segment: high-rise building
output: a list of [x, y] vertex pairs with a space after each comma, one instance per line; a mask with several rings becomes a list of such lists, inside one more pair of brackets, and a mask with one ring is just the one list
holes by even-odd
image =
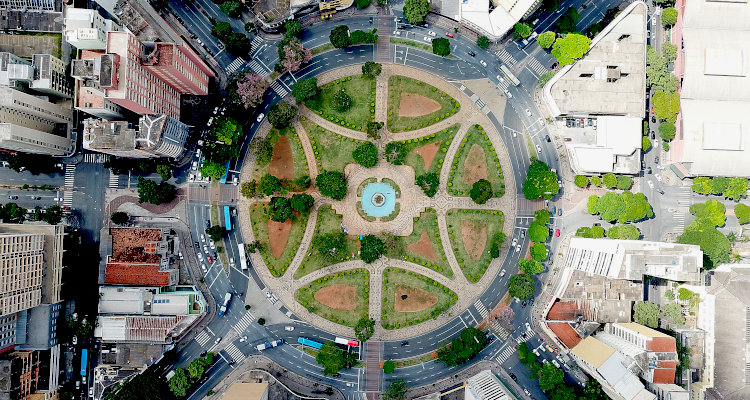
[[210, 70], [188, 46], [180, 46], [170, 43], [161, 43], [145, 42], [143, 47], [142, 66], [182, 94], [208, 95], [208, 78], [214, 75]]
[[179, 158], [185, 150], [185, 143], [190, 131], [190, 127], [174, 118], [164, 115], [145, 115], [140, 118], [138, 128], [125, 121], [110, 121], [91, 118], [84, 120], [83, 137], [83, 148], [121, 157], [141, 158], [164, 157]]
[[466, 380], [465, 400], [515, 400], [515, 397], [511, 395], [505, 386], [491, 370], [484, 370]]
[[91, 9], [83, 9], [70, 7], [66, 9], [64, 37], [68, 43], [80, 50], [106, 50], [106, 32], [120, 29], [112, 20], [106, 19], [95, 10]]
[[47, 94], [65, 98], [72, 98], [72, 87], [67, 76], [65, 63], [60, 59], [49, 54], [34, 54], [32, 58], [33, 76], [30, 86], [32, 90]]
[[31, 395], [37, 391], [40, 368], [39, 352], [33, 351], [22, 351], [11, 353], [7, 356], [0, 359], [0, 399], [29, 400]]
[[8, 150], [60, 156], [67, 154], [71, 151], [73, 144], [70, 137], [72, 118], [72, 110], [50, 102], [43, 98], [38, 97], [7, 87], [0, 87], [0, 148]]
[[0, 9], [4, 9], [18, 11], [55, 11], [59, 10], [61, 1], [57, 0], [0, 0]]

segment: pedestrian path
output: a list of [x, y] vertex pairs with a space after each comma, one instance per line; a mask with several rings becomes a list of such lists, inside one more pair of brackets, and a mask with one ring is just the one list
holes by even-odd
[[255, 319], [254, 317], [251, 313], [247, 312], [239, 321], [235, 326], [235, 330], [239, 333], [245, 330]]
[[503, 350], [502, 351], [495, 359], [498, 363], [502, 365], [504, 363], [510, 358], [510, 356], [516, 352], [516, 348], [513, 346], [509, 346]]
[[504, 340], [511, 336], [510, 332], [502, 326], [501, 322], [499, 321], [495, 321], [492, 326], [491, 329], [494, 333], [497, 338], [501, 340]]
[[84, 162], [91, 163], [103, 163], [108, 161], [109, 160], [109, 156], [108, 154], [96, 153], [88, 153], [84, 154]]
[[260, 36], [255, 36], [251, 43], [251, 49], [255, 49], [262, 44], [263, 40]]
[[65, 166], [65, 173], [64, 186], [69, 188], [73, 188], [74, 186], [74, 182], [76, 166], [77, 165], [67, 164]]
[[518, 344], [522, 343], [527, 341], [537, 334], [536, 331], [530, 330], [526, 330], [523, 332], [514, 339]]
[[249, 64], [249, 68], [255, 73], [265, 76], [267, 76], [267, 72], [268, 72], [263, 65], [256, 60], [254, 60]]
[[495, 86], [499, 89], [503, 91], [505, 91], [509, 88], [510, 84], [507, 80], [503, 79], [502, 81], [498, 82], [499, 83]]
[[504, 49], [501, 50], [496, 52], [495, 54], [506, 64], [511, 68], [515, 65], [517, 61], [515, 60], [511, 54]]
[[547, 72], [547, 68], [542, 65], [536, 58], [532, 57], [527, 65], [534, 73], [535, 71], [537, 75], [541, 75]]
[[110, 169], [109, 174], [110, 174], [108, 187], [111, 189], [115, 189], [119, 188], [119, 175], [115, 175]]
[[237, 362], [241, 361], [246, 357], [244, 353], [232, 343], [230, 343], [224, 350], [233, 360]]
[[196, 341], [201, 347], [205, 345], [211, 338], [211, 336], [204, 330], [199, 333], [195, 338]]
[[366, 373], [365, 384], [367, 392], [380, 392], [380, 373], [381, 369], [380, 362], [381, 342], [377, 341], [368, 341], [366, 345]]
[[280, 84], [278, 80], [275, 80], [271, 86], [271, 87], [281, 98], [285, 97], [288, 93], [288, 92], [281, 83]]
[[475, 307], [480, 314], [483, 320], [487, 317], [488, 313], [488, 312], [486, 308], [480, 300], [481, 299], [477, 299], [477, 300], [474, 304]]
[[239, 57], [238, 57], [231, 63], [226, 67], [226, 70], [227, 74], [231, 74], [235, 72], [246, 62], [243, 58]]

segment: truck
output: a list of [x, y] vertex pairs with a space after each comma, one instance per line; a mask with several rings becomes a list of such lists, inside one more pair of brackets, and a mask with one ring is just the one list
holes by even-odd
[[227, 292], [225, 296], [224, 301], [220, 308], [219, 312], [219, 316], [223, 316], [226, 312], [230, 301], [232, 296], [232, 294], [228, 292]]
[[284, 340], [277, 340], [267, 343], [263, 343], [256, 346], [256, 350], [261, 351], [270, 348], [276, 347], [282, 344]]

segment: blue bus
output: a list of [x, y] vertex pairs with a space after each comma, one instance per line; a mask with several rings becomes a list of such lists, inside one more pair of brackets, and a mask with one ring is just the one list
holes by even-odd
[[80, 372], [81, 376], [85, 377], [87, 374], [87, 365], [88, 351], [87, 349], [83, 349], [81, 357], [81, 365]]
[[229, 206], [224, 206], [224, 218], [226, 231], [231, 231], [232, 227], [231, 226], [230, 210]]
[[225, 172], [223, 176], [221, 177], [220, 182], [222, 184], [226, 184], [229, 170], [230, 161], [226, 161], [225, 166]]
[[317, 350], [319, 350], [322, 348], [322, 344], [313, 340], [309, 339], [310, 338], [299, 337], [298, 339], [298, 343], [304, 346], [307, 346]]

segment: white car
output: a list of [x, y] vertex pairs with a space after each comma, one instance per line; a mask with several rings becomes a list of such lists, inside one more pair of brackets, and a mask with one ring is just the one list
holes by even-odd
[[650, 180], [647, 182], [650, 188], [653, 189], [654, 189], [654, 185], [653, 181]]
[[516, 252], [520, 252], [521, 248], [521, 247], [520, 244], [516, 245]]
[[239, 184], [239, 181], [237, 176], [234, 176], [232, 180], [232, 184], [236, 186]]
[[425, 36], [424, 38], [423, 36], [423, 40], [426, 42], [430, 42], [433, 40], [429, 37]]
[[506, 274], [506, 270], [504, 268], [502, 271], [501, 269], [500, 277], [502, 277]]
[[207, 271], [206, 265], [203, 263], [201, 263], [201, 268], [204, 273], [208, 272]]
[[294, 327], [292, 326], [286, 326], [285, 329], [287, 331], [294, 331]]
[[433, 31], [429, 31], [428, 34], [431, 36], [435, 37], [436, 35], [437, 34]]
[[208, 248], [205, 244], [203, 247], [203, 251], [204, 253], [208, 253]]
[[[511, 93], [506, 89], [504, 92], [507, 98], [509, 98], [509, 99], [513, 97]], [[514, 135], [515, 137], [515, 134]]]
[[483, 60], [479, 60], [480, 64], [485, 67], [487, 67], [487, 63]]
[[536, 147], [537, 153], [541, 154], [542, 150], [540, 145], [536, 145]]
[[193, 161], [192, 164], [192, 170], [197, 170], [198, 168], [198, 163], [197, 161]]
[[212, 240], [210, 240], [209, 245], [210, 243], [210, 247], [212, 250], [215, 249], [215, 242]]
[[526, 111], [525, 112], [527, 116], [531, 117], [532, 115], [532, 114], [528, 108], [524, 110]]
[[233, 257], [232, 258], [231, 256], [229, 261], [231, 266], [233, 266], [235, 263], [235, 261]]
[[505, 82], [504, 78], [499, 75], [496, 76], [496, 77], [499, 81], [499, 82], [503, 83]]
[[197, 253], [197, 257], [200, 262], [204, 261], [203, 260], [203, 254], [201, 253]]
[[204, 242], [204, 244], [206, 240], [205, 239], [205, 234], [201, 234], [201, 237], [200, 235], [201, 242]]
[[660, 175], [661, 174], [654, 174], [654, 177], [658, 180], [656, 181], [660, 181], [661, 183], [662, 179]]
[[261, 122], [264, 119], [265, 115], [264, 113], [260, 113], [260, 115], [259, 113], [256, 119], [257, 122]]
[[195, 174], [191, 174], [193, 173], [189, 174], [189, 182], [192, 183], [195, 181]]

